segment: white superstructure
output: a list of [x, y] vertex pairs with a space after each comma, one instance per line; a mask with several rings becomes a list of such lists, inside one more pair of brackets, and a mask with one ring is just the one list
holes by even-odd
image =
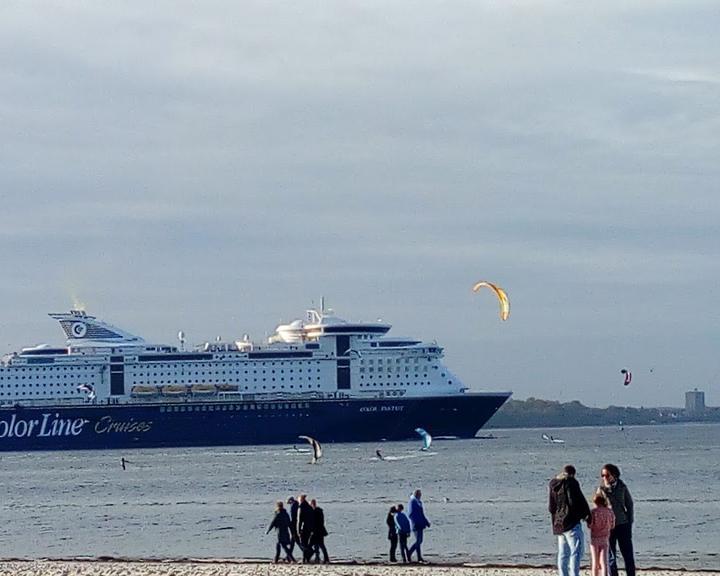
[[173, 346], [149, 344], [141, 338], [78, 310], [49, 315], [60, 322], [67, 337], [66, 348], [34, 347], [4, 357], [0, 365], [0, 404], [93, 403], [119, 403], [143, 401], [182, 401], [204, 398], [210, 401], [230, 398], [337, 397], [394, 397], [451, 395], [464, 393], [465, 387], [442, 363], [443, 350], [437, 344], [411, 339], [390, 338], [385, 336], [392, 326], [381, 322], [350, 323], [334, 315], [331, 310], [308, 310], [305, 319], [279, 326], [266, 343], [255, 343], [246, 338], [231, 343], [215, 342], [203, 344], [188, 352]]

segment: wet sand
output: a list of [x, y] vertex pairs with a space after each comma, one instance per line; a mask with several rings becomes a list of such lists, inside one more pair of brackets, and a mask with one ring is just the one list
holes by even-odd
[[[308, 575], [333, 576], [505, 576], [556, 576], [555, 568], [518, 566], [512, 567], [431, 564], [425, 565], [347, 564], [313, 565], [294, 565], [251, 562], [203, 561], [164, 562], [148, 561], [4, 561], [0, 562], [0, 575], [35, 576], [299, 576]], [[685, 576], [720, 576], [720, 571], [687, 571], [653, 569], [637, 571], [642, 576], [677, 576], [681, 573]], [[584, 568], [581, 574], [588, 575], [590, 569]]]

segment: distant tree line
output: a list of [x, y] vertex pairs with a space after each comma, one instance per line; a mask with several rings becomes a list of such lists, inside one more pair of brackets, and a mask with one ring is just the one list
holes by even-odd
[[586, 406], [578, 401], [562, 403], [558, 401], [545, 400], [530, 397], [526, 400], [509, 400], [489, 421], [485, 428], [530, 428], [587, 426], [664, 424], [682, 422], [720, 421], [720, 408], [707, 408], [703, 413], [690, 413], [681, 408], [655, 408], [610, 406], [606, 408], [595, 408]]

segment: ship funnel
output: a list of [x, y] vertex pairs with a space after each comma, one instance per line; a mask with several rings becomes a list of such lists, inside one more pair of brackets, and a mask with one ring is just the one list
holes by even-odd
[[62, 328], [68, 340], [68, 344], [75, 345], [98, 343], [111, 343], [119, 346], [126, 342], [135, 344], [145, 342], [142, 338], [108, 324], [80, 310], [72, 310], [68, 313], [52, 313], [48, 315], [59, 321]]

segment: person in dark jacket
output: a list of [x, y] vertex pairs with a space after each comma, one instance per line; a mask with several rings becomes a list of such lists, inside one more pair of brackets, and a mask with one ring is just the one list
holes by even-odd
[[634, 504], [628, 488], [620, 478], [620, 470], [615, 464], [606, 464], [601, 471], [601, 483], [600, 488], [608, 499], [615, 517], [615, 527], [610, 531], [609, 546], [609, 559], [608, 566], [610, 576], [618, 576], [617, 559], [617, 547], [619, 547], [625, 566], [626, 576], [635, 576], [635, 565], [632, 538], [632, 526], [634, 519]]
[[308, 501], [306, 494], [299, 495], [299, 504], [297, 520], [297, 531], [300, 541], [300, 546], [303, 552], [303, 561], [308, 564], [312, 558], [313, 550], [310, 544], [310, 538], [313, 531], [315, 514], [313, 509]]
[[277, 538], [275, 558], [275, 563], [279, 562], [281, 548], [285, 551], [286, 556], [285, 560], [288, 562], [295, 562], [290, 546], [291, 540], [291, 520], [281, 501], [276, 502], [275, 514], [271, 523], [267, 530], [266, 534], [275, 529], [277, 533]]
[[566, 465], [561, 473], [549, 482], [549, 509], [552, 519], [553, 534], [557, 535], [558, 543], [558, 570], [560, 576], [580, 576], [580, 565], [584, 549], [584, 536], [581, 521], [591, 522], [591, 514], [588, 502], [582, 492], [579, 484], [575, 477], [576, 471], [575, 467], [571, 465]]
[[424, 513], [423, 504], [421, 499], [422, 493], [418, 488], [414, 493], [409, 502], [409, 518], [412, 525], [412, 530], [415, 535], [415, 541], [408, 551], [408, 561], [411, 561], [413, 552], [417, 552], [417, 562], [424, 562], [422, 555], [421, 547], [423, 542], [423, 534], [425, 529], [430, 527], [430, 523]]
[[310, 503], [314, 513], [313, 529], [310, 538], [310, 545], [314, 554], [316, 563], [320, 561], [320, 553], [322, 550], [323, 556], [323, 563], [329, 563], [329, 558], [327, 550], [324, 543], [324, 539], [328, 534], [326, 529], [323, 509], [317, 506], [317, 501], [313, 498]]
[[397, 562], [396, 554], [398, 539], [397, 529], [395, 523], [395, 515], [397, 511], [396, 507], [392, 506], [390, 509], [386, 519], [386, 523], [388, 528], [388, 538], [390, 541], [390, 547], [389, 556], [390, 562]]
[[300, 544], [297, 529], [297, 520], [299, 505], [296, 499], [292, 495], [287, 499], [287, 503], [289, 510], [291, 522], [290, 530], [291, 536], [290, 550], [293, 552], [296, 545], [300, 548]]
[[411, 532], [411, 526], [410, 521], [404, 511], [404, 507], [401, 503], [396, 506], [395, 523], [402, 558], [404, 563], [409, 562], [409, 557], [407, 543], [408, 538]]

